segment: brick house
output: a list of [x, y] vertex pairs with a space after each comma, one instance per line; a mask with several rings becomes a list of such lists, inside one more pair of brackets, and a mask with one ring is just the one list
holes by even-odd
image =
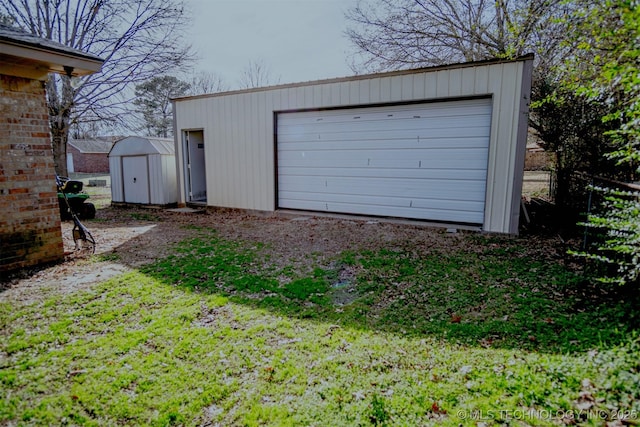
[[7, 272], [44, 263], [61, 261], [64, 257], [59, 210], [55, 182], [55, 173], [44, 84], [49, 72], [54, 72], [77, 76], [87, 75], [100, 70], [103, 60], [94, 56], [33, 35], [12, 27], [0, 24], [0, 275]]
[[109, 174], [109, 160], [108, 155], [117, 137], [98, 137], [91, 139], [72, 139], [68, 141], [67, 156], [67, 163], [69, 172], [84, 173], [102, 173]]

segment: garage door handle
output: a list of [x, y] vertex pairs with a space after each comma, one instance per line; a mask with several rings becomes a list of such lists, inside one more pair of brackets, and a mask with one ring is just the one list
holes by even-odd
[[136, 178], [134, 176], [133, 180], [134, 184], [136, 182]]

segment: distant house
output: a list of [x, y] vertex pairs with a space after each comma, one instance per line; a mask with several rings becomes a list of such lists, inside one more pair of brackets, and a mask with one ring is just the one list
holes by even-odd
[[62, 73], [72, 76], [88, 75], [100, 70], [103, 60], [97, 57], [9, 26], [0, 24], [0, 243], [0, 272], [6, 272], [49, 262], [61, 261], [64, 256], [59, 209], [55, 181], [55, 174], [44, 82], [50, 72]]
[[68, 143], [67, 152], [67, 166], [70, 173], [109, 173], [109, 163], [108, 154], [118, 137], [98, 137], [91, 139], [70, 139]]
[[552, 169], [554, 157], [552, 152], [545, 151], [543, 147], [540, 145], [541, 141], [531, 129], [530, 129], [528, 133], [525, 158], [525, 165], [524, 170], [529, 171], [545, 170], [547, 171]]

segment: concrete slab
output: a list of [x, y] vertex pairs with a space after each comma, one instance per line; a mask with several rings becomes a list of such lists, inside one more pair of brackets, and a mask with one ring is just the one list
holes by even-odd
[[188, 207], [183, 207], [179, 208], [167, 209], [168, 212], [185, 213], [189, 214], [192, 213], [202, 213], [205, 211], [202, 209], [195, 209]]

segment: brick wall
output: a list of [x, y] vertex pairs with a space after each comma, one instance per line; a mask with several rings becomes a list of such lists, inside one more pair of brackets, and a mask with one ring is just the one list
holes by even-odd
[[15, 77], [0, 75], [0, 273], [43, 263], [60, 261], [64, 257], [58, 204], [55, 184], [55, 173], [43, 83], [39, 81]]
[[72, 153], [73, 157], [74, 172], [81, 173], [102, 173], [109, 174], [109, 159], [107, 153], [82, 153], [71, 145], [67, 145], [67, 153]]

